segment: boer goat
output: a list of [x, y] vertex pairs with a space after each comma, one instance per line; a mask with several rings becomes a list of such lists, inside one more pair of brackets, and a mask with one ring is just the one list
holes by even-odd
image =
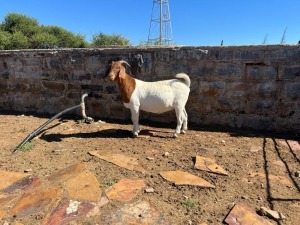
[[125, 72], [125, 67], [121, 64], [125, 64], [129, 65], [126, 61], [122, 60], [121, 61], [111, 62], [108, 75], [112, 81], [116, 81], [120, 90], [121, 97], [125, 107], [129, 108], [131, 112], [131, 117], [133, 124], [133, 128], [132, 132], [134, 137], [137, 137], [140, 131], [139, 122], [139, 110], [154, 113], [163, 113], [175, 109], [177, 120], [177, 125], [176, 130], [173, 136], [177, 137], [180, 132], [185, 133], [187, 129], [188, 117], [185, 107], [190, 91], [190, 79], [187, 74], [181, 73], [177, 74], [174, 79], [165, 80], [153, 82], [145, 82], [134, 78], [130, 76]]

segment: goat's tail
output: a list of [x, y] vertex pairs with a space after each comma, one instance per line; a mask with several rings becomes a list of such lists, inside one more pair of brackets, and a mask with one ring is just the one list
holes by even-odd
[[179, 73], [174, 76], [178, 79], [183, 79], [185, 84], [189, 87], [190, 87], [191, 82], [189, 76], [187, 74], [183, 73]]

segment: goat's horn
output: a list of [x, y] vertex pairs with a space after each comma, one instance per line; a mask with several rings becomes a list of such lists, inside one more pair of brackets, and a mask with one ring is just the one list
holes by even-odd
[[117, 61], [122, 64], [123, 63], [127, 64], [130, 68], [130, 65], [124, 60], [119, 60], [121, 61]]

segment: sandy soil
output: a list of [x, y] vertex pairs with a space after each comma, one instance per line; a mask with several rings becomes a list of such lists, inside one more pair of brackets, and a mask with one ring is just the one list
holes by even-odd
[[[42, 131], [40, 135], [32, 140], [28, 150], [11, 155], [11, 151], [31, 132], [49, 119], [44, 117], [12, 115], [0, 115], [0, 128], [1, 132], [0, 143], [0, 169], [9, 171], [22, 172], [29, 169], [39, 177], [46, 177], [58, 170], [79, 162], [85, 163], [90, 171], [96, 176], [103, 189], [123, 178], [144, 179], [148, 187], [154, 188], [154, 193], [146, 193], [142, 192], [136, 197], [148, 201], [156, 207], [173, 224], [223, 224], [226, 216], [235, 203], [242, 202], [256, 211], [262, 206], [273, 209], [284, 214], [287, 218], [280, 223], [267, 219], [274, 224], [286, 224], [297, 225], [300, 217], [300, 178], [294, 174], [300, 170], [300, 150], [293, 150], [289, 144], [288, 140], [296, 140], [295, 136], [284, 136], [249, 132], [221, 131], [216, 128], [190, 127], [186, 135], [180, 135], [177, 139], [171, 138], [174, 131], [173, 126], [166, 124], [159, 125], [142, 123], [142, 135], [137, 138], [131, 138], [131, 124], [118, 121], [95, 122], [90, 124], [83, 123], [80, 119], [68, 118], [55, 120]], [[116, 150], [130, 156], [136, 157], [142, 166], [148, 170], [146, 174], [127, 170], [93, 156], [87, 152], [94, 150]], [[215, 189], [202, 188], [191, 186], [177, 186], [163, 179], [158, 173], [167, 170], [182, 170], [203, 178], [215, 185]], [[228, 177], [194, 169], [194, 161], [196, 155], [212, 158], [228, 172]], [[93, 218], [82, 218], [81, 224], [97, 224], [101, 218], [114, 209], [120, 207], [121, 203], [114, 203], [103, 206], [101, 215]]]

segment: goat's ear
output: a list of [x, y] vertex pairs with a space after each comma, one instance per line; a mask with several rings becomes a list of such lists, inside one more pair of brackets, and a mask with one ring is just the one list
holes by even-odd
[[126, 77], [125, 67], [121, 66], [120, 69], [119, 73], [119, 77], [123, 79]]

